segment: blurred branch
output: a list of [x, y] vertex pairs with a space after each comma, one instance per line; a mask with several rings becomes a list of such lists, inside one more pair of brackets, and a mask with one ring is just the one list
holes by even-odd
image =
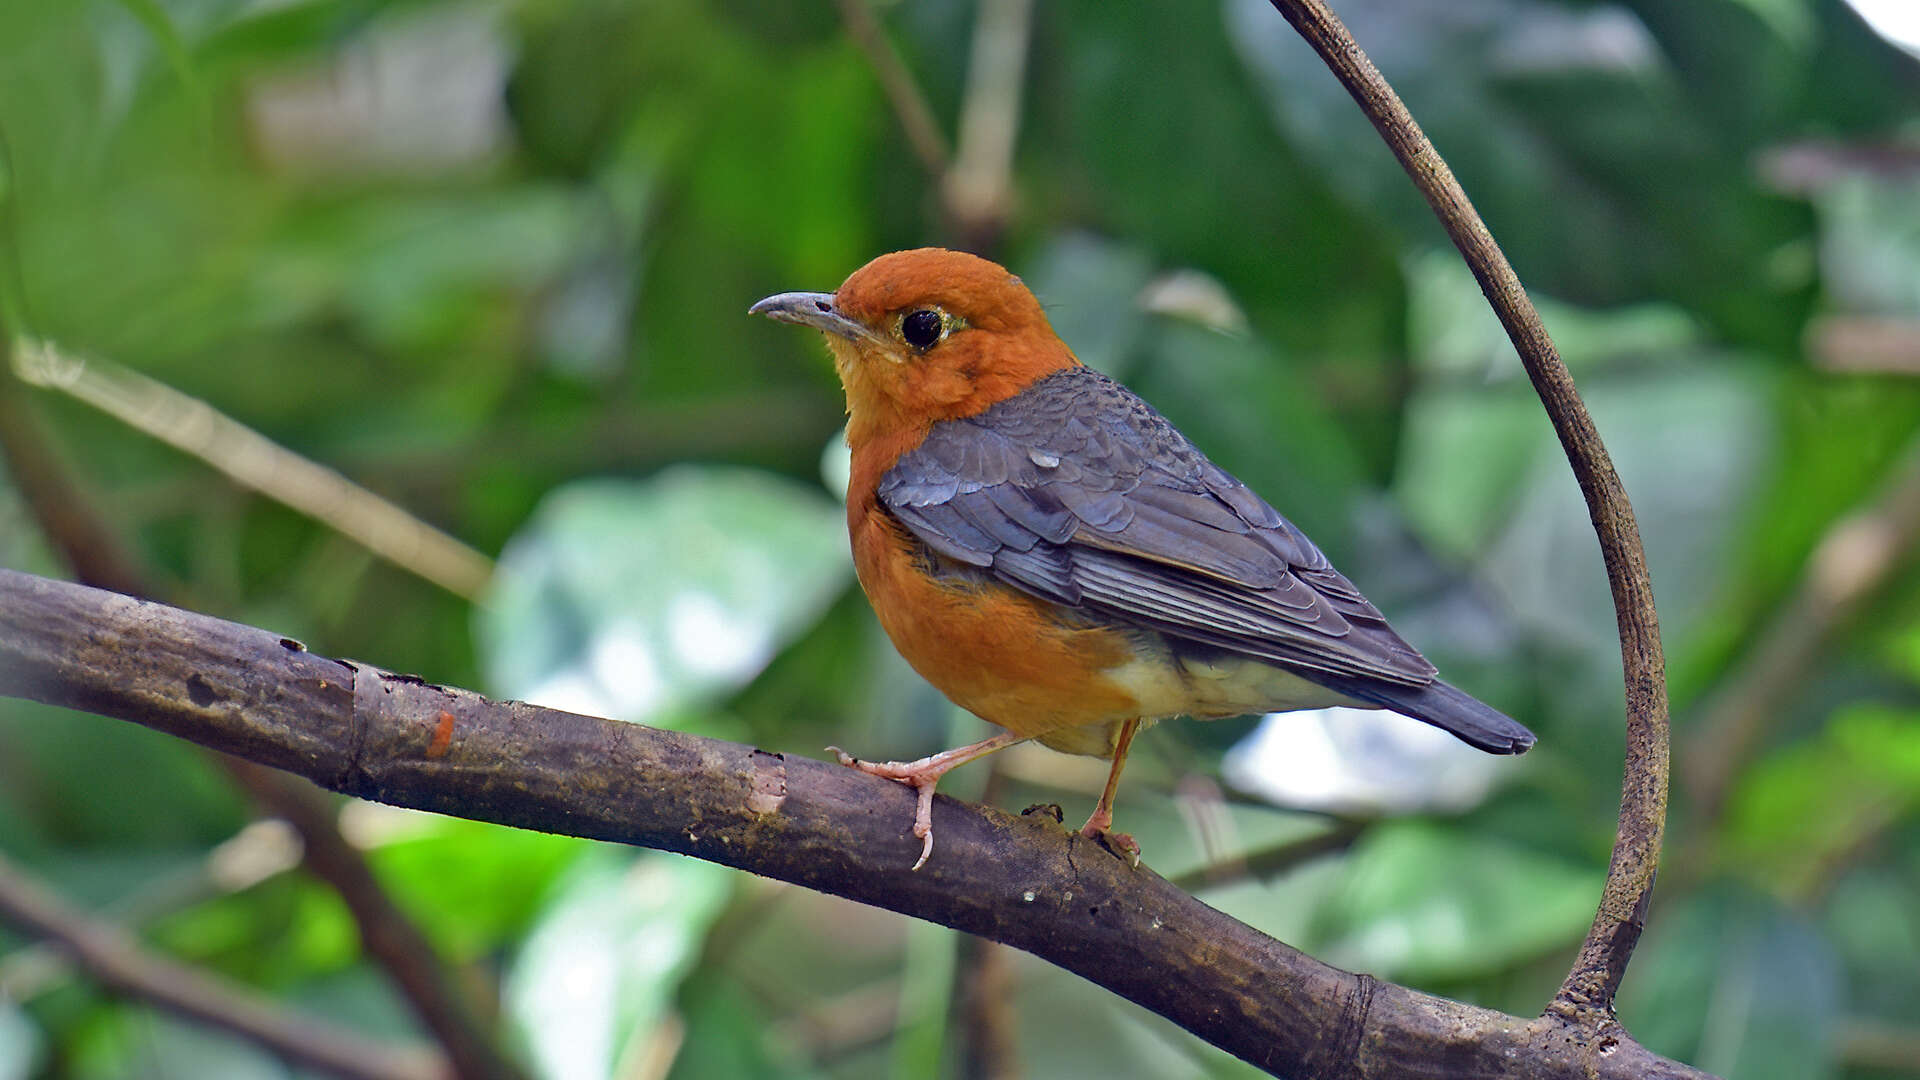
[[1776, 613], [1742, 663], [1705, 707], [1683, 753], [1697, 835], [1709, 834], [1722, 813], [1734, 777], [1743, 770], [1815, 666], [1825, 647], [1906, 561], [1920, 542], [1920, 442], [1915, 442], [1878, 501], [1836, 522], [1815, 547], [1798, 588]]
[[88, 588], [0, 569], [0, 693], [125, 719], [376, 801], [522, 827], [675, 851], [911, 915], [1022, 948], [1106, 987], [1258, 1066], [1279, 1074], [1350, 1077], [1700, 1078], [1707, 1074], [1653, 1055], [1621, 1032], [1594, 1041], [1554, 1017], [1521, 1019], [1333, 969], [1207, 906], [1163, 880], [1048, 820], [935, 799], [943, 853], [918, 874], [908, 870], [918, 844], [905, 831], [914, 795], [905, 788], [820, 761], [787, 757], [732, 743], [512, 703], [316, 655], [273, 633]]
[[953, 165], [942, 178], [942, 197], [950, 225], [970, 250], [990, 254], [997, 246], [1014, 206], [1012, 163], [1019, 127], [1034, 0], [981, 0], [971, 47], [966, 88], [959, 123], [958, 145]]
[[[776, 999], [761, 991], [760, 998], [778, 1001], [784, 1018], [773, 1023], [773, 1044], [801, 1047], [805, 1059], [827, 1070], [849, 1056], [881, 1046], [896, 1029], [901, 991], [899, 980], [888, 977], [831, 997], [810, 996], [804, 1001], [792, 1000], [791, 995], [781, 995]], [[743, 983], [751, 986], [758, 976], [750, 969], [736, 973]]]
[[64, 554], [77, 576], [92, 585], [131, 595], [143, 595], [144, 572], [113, 531], [105, 526], [84, 494], [69, 482], [24, 395], [12, 361], [12, 340], [4, 321], [0, 321], [0, 456], [9, 477], [50, 543]]
[[[418, 926], [395, 906], [360, 854], [341, 836], [329, 801], [318, 791], [293, 777], [221, 754], [218, 763], [268, 811], [287, 820], [302, 837], [304, 865], [339, 894], [354, 918], [367, 953], [389, 973], [426, 1028], [438, 1038], [458, 1075], [469, 1080], [516, 1080], [521, 1074], [497, 1049], [451, 981], [450, 973]], [[14, 473], [31, 478], [22, 485], [35, 516], [81, 580], [135, 596], [154, 595], [136, 567], [119, 555], [117, 537], [80, 497], [37, 431], [25, 427], [25, 414], [7, 415], [5, 409], [20, 405], [12, 367], [0, 371], [0, 437]], [[0, 341], [9, 340], [0, 326]]]
[[570, 473], [655, 466], [666, 461], [764, 451], [817, 450], [844, 422], [844, 409], [838, 396], [812, 395], [781, 391], [673, 401], [665, 404], [634, 403], [588, 427], [572, 429], [559, 439], [551, 428], [535, 422], [507, 422], [491, 427], [483, 443], [441, 448], [402, 448], [343, 454], [341, 458], [394, 477], [397, 484], [443, 485], [449, 476], [470, 474], [474, 468], [500, 465], [549, 469]]
[[47, 342], [14, 343], [13, 369], [27, 382], [64, 391], [140, 431], [204, 461], [236, 481], [305, 514], [355, 540], [383, 558], [464, 598], [476, 598], [484, 588], [493, 568], [487, 557], [338, 473], [293, 453], [199, 400], [116, 363], [68, 356]]
[[[95, 914], [134, 930], [170, 914], [250, 888], [271, 877], [297, 868], [300, 847], [290, 827], [279, 821], [253, 821], [184, 870], [147, 880], [98, 908]], [[0, 996], [19, 1003], [49, 991], [75, 975], [72, 964], [55, 947], [43, 944], [15, 950], [0, 957]]]
[[340, 833], [335, 805], [323, 792], [300, 779], [241, 759], [228, 758], [232, 775], [270, 812], [289, 822], [303, 843], [302, 864], [336, 891], [347, 907], [360, 934], [362, 947], [391, 977], [427, 1029], [440, 1041], [461, 1080], [516, 1080], [524, 1074], [503, 1055], [454, 982], [454, 970], [443, 961], [418, 924], [401, 910], [375, 877], [363, 854]]
[[1663, 840], [1669, 776], [1669, 724], [1664, 658], [1644, 551], [1628, 497], [1568, 372], [1521, 283], [1453, 174], [1383, 77], [1323, 0], [1271, 0], [1272, 4], [1321, 56], [1393, 151], [1462, 254], [1511, 339], [1561, 441], [1586, 502], [1602, 550], [1617, 615], [1626, 687], [1626, 754], [1618, 827], [1601, 902], [1574, 964], [1549, 1009], [1597, 1035], [1596, 1048], [1623, 1034], [1613, 1015], [1614, 996], [1644, 924]]
[[994, 254], [1014, 206], [1012, 159], [1017, 138], [1031, 33], [1033, 0], [982, 0], [978, 7], [959, 122], [958, 148], [950, 158], [932, 111], [865, 0], [837, 0], [848, 32], [863, 49], [917, 156], [939, 191], [946, 226], [958, 246], [981, 255]]
[[1802, 198], [1811, 197], [1832, 184], [1859, 177], [1869, 177], [1886, 183], [1904, 183], [1920, 176], [1920, 148], [1898, 139], [1875, 142], [1856, 139], [1845, 141], [1810, 139], [1782, 144], [1761, 154], [1757, 163], [1761, 176], [1777, 191]]
[[1225, 863], [1211, 863], [1173, 879], [1173, 885], [1189, 891], [1232, 884], [1250, 878], [1263, 880], [1272, 878], [1311, 860], [1348, 849], [1363, 834], [1370, 823], [1359, 819], [1337, 819], [1325, 831], [1244, 855]]
[[1856, 1018], [1842, 1021], [1837, 1032], [1837, 1055], [1840, 1062], [1850, 1069], [1865, 1070], [1882, 1070], [1920, 1075], [1920, 1029], [1898, 1026], [1882, 1021]]
[[[1018, 1016], [1014, 1009], [1014, 975], [1008, 947], [984, 937], [968, 936], [958, 940], [951, 1000], [956, 1015], [960, 1057], [958, 1076], [963, 1080], [1015, 1080], [1022, 1075], [1018, 1050]], [[988, 768], [980, 792], [980, 802], [997, 806], [1007, 786], [1003, 754], [988, 759]]]
[[1826, 315], [1814, 319], [1806, 329], [1807, 351], [1818, 369], [1839, 374], [1878, 374], [1908, 376], [1920, 375], [1920, 319], [1908, 317], [1853, 315]]
[[927, 101], [870, 7], [868, 0], [837, 0], [842, 19], [850, 35], [865, 54], [911, 146], [927, 172], [936, 177], [944, 175], [948, 168], [949, 153], [946, 141]]
[[1018, 1025], [1015, 1007], [1015, 984], [1011, 953], [1007, 947], [986, 938], [968, 935], [958, 941], [956, 1010], [958, 1015], [958, 1039], [961, 1059], [957, 1075], [964, 1080], [1017, 1080], [1021, 1075], [1017, 1042]]
[[290, 1064], [356, 1080], [432, 1080], [451, 1075], [448, 1064], [426, 1049], [404, 1050], [371, 1045], [348, 1031], [282, 1010], [246, 989], [147, 952], [118, 927], [76, 913], [0, 854], [0, 919], [29, 935], [45, 939], [67, 954], [92, 977], [113, 991], [256, 1042]]

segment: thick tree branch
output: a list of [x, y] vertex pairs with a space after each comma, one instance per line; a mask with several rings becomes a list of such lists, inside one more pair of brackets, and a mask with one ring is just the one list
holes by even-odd
[[914, 796], [904, 788], [835, 766], [709, 739], [483, 698], [359, 664], [323, 658], [268, 632], [95, 590], [0, 569], [0, 692], [124, 719], [304, 776], [330, 788], [379, 801], [517, 826], [677, 851], [936, 922], [1028, 950], [1157, 1012], [1228, 1051], [1279, 1075], [1355, 1077], [1681, 1078], [1706, 1075], [1649, 1053], [1621, 1033], [1595, 1040], [1554, 1017], [1524, 1020], [1331, 968], [1202, 904], [1164, 880], [1049, 821], [936, 799], [942, 853], [917, 874], [908, 870], [919, 842], [906, 833]]
[[1664, 658], [1645, 555], [1628, 497], [1566, 368], [1515, 273], [1450, 170], [1392, 89], [1323, 0], [1270, 0], [1324, 60], [1388, 144], [1465, 259], [1516, 348], [1559, 437], [1587, 504], [1601, 546], [1616, 609], [1626, 687], [1626, 755], [1618, 829], [1602, 898], [1592, 928], [1550, 1009], [1595, 1030], [1614, 1028], [1612, 1002], [1642, 928], [1654, 882], [1664, 830], [1669, 771], [1669, 723]]
[[54, 945], [97, 981], [115, 991], [256, 1042], [289, 1063], [353, 1080], [439, 1080], [452, 1074], [446, 1062], [430, 1051], [391, 1049], [368, 1044], [348, 1031], [288, 1014], [249, 991], [146, 951], [117, 926], [79, 915], [0, 855], [0, 920]]

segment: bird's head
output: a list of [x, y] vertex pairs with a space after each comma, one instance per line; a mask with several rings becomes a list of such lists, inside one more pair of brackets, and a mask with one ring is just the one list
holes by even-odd
[[936, 421], [971, 415], [1019, 391], [1049, 373], [1079, 363], [1053, 330], [1038, 302], [1017, 277], [995, 263], [963, 252], [926, 248], [881, 255], [853, 273], [833, 294], [800, 292], [777, 294], [752, 305], [751, 313], [820, 329], [825, 335], [847, 395], [851, 440], [857, 445], [869, 436], [926, 428]]

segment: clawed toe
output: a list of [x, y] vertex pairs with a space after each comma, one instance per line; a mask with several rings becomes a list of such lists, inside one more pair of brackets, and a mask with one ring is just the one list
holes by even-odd
[[922, 840], [922, 850], [912, 869], [917, 870], [928, 861], [933, 847], [931, 809], [934, 790], [940, 778], [953, 768], [1024, 740], [1024, 736], [1004, 733], [977, 743], [950, 750], [911, 762], [876, 762], [859, 759], [837, 747], [826, 747], [842, 765], [870, 774], [899, 782], [916, 789], [917, 802], [912, 834]]
[[1141, 856], [1141, 849], [1139, 844], [1129, 833], [1107, 832], [1100, 835], [1097, 839], [1110, 850], [1126, 859], [1135, 867], [1139, 867]]

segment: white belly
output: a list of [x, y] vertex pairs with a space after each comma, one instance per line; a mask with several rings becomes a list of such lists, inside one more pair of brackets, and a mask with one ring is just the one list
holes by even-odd
[[1203, 719], [1334, 706], [1373, 707], [1262, 661], [1222, 654], [1207, 659], [1163, 649], [1142, 651], [1140, 657], [1104, 674], [1124, 687], [1139, 701], [1143, 716], [1155, 719], [1186, 715]]
[[[1135, 644], [1135, 658], [1102, 674], [1133, 697], [1138, 704], [1138, 716], [1148, 723], [1179, 716], [1214, 719], [1250, 714], [1343, 706], [1372, 709], [1379, 707], [1349, 697], [1264, 662], [1223, 653], [1211, 659], [1177, 654], [1156, 635], [1143, 635]], [[1037, 736], [1039, 743], [1060, 752], [1110, 758], [1121, 719], [1056, 729]]]

